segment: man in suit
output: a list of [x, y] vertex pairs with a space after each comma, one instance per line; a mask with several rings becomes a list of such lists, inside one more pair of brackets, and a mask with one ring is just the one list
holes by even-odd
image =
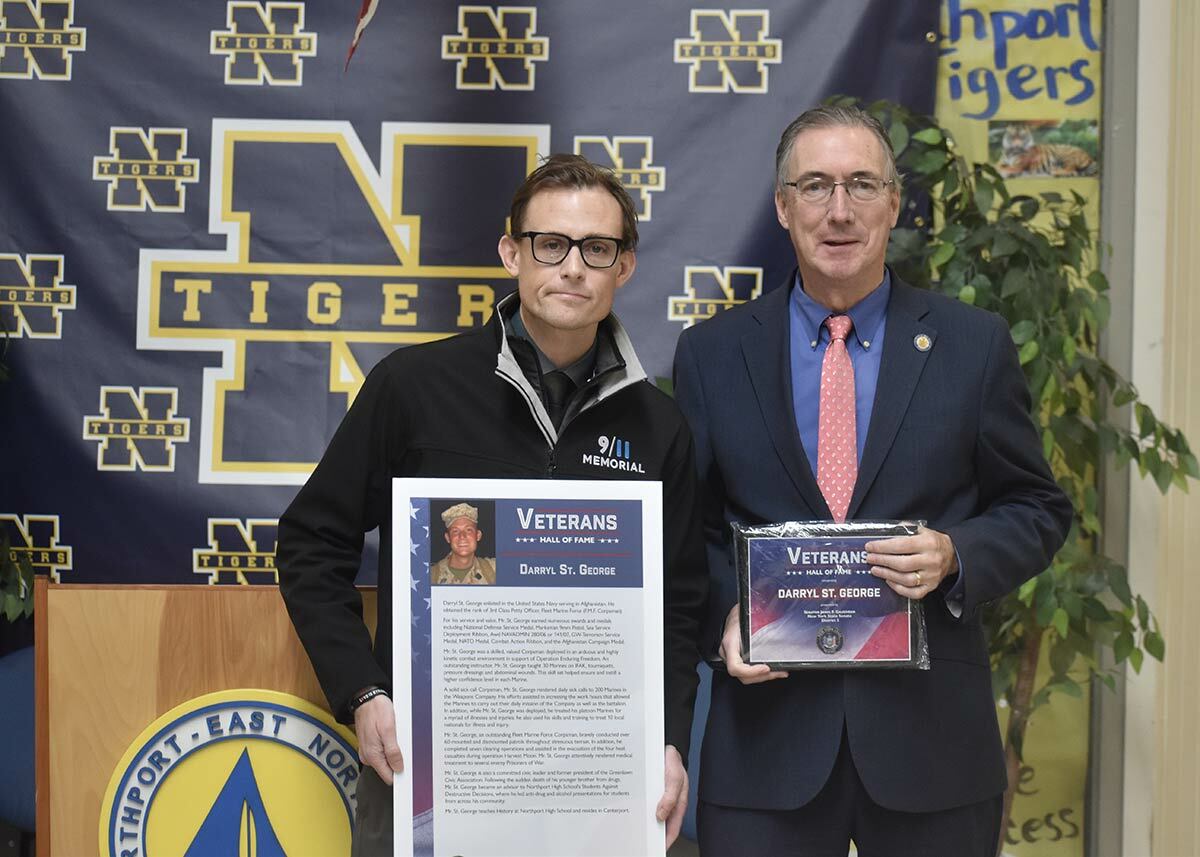
[[[1047, 468], [1029, 411], [1030, 397], [1007, 326], [1001, 317], [910, 286], [885, 268], [886, 246], [900, 207], [899, 179], [888, 137], [876, 119], [855, 108], [821, 107], [801, 115], [784, 131], [777, 152], [776, 212], [795, 249], [798, 270], [781, 288], [683, 332], [675, 358], [676, 397], [694, 433], [711, 578], [710, 607], [700, 646], [717, 665], [701, 761], [699, 832], [704, 855], [845, 855], [852, 838], [861, 857], [993, 857], [998, 839], [1006, 768], [992, 699], [988, 653], [978, 609], [1045, 568], [1065, 538], [1073, 510]], [[901, 595], [924, 602], [932, 669], [781, 672], [742, 662], [729, 522], [918, 519], [928, 522], [917, 535], [867, 543], [872, 573]]]

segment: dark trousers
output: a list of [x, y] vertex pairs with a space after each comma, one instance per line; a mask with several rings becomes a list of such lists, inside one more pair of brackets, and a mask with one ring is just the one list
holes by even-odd
[[392, 788], [384, 784], [372, 767], [363, 766], [358, 781], [356, 819], [352, 842], [352, 857], [390, 857], [394, 854], [393, 843], [393, 799]]
[[850, 755], [845, 734], [830, 778], [816, 798], [795, 810], [759, 810], [717, 805], [701, 800], [698, 807], [698, 836], [701, 857], [846, 857], [851, 839], [855, 843], [859, 857], [995, 857], [1002, 811], [1002, 795], [977, 803], [929, 813], [900, 812], [879, 806], [868, 795]]

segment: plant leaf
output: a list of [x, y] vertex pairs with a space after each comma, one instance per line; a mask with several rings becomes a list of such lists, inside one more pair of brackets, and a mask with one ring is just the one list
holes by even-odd
[[1026, 272], [1019, 268], [1011, 268], [1006, 272], [1001, 284], [1001, 296], [1007, 298], [1027, 289], [1030, 284], [1030, 278]]
[[1129, 657], [1134, 648], [1134, 642], [1132, 634], [1128, 631], [1122, 631], [1116, 638], [1113, 643], [1112, 649], [1115, 662], [1119, 664]]
[[928, 145], [936, 145], [943, 141], [943, 133], [938, 127], [928, 127], [912, 135], [912, 138]]
[[1032, 340], [1036, 332], [1036, 324], [1031, 320], [1026, 319], [1019, 322], [1011, 328], [1011, 334], [1013, 342], [1018, 345], [1022, 345]]
[[1107, 607], [1097, 599], [1093, 597], [1088, 597], [1083, 599], [1083, 611], [1085, 616], [1089, 619], [1100, 622], [1106, 622], [1111, 620], [1111, 614]]
[[997, 234], [992, 244], [991, 252], [993, 257], [1000, 258], [1010, 255], [1018, 250], [1018, 245], [1015, 239], [1006, 233], [1001, 232]]
[[1054, 612], [1051, 624], [1061, 639], [1066, 639], [1068, 635], [1069, 617], [1066, 610], [1059, 606]]
[[1143, 638], [1143, 646], [1148, 654], [1161, 662], [1165, 656], [1165, 642], [1159, 633], [1152, 631], [1148, 631]]
[[1116, 567], [1110, 570], [1109, 579], [1109, 586], [1115, 596], [1126, 606], [1131, 606], [1133, 600], [1128, 581], [1127, 575], [1125, 569]]
[[1074, 698], [1082, 698], [1082, 689], [1077, 682], [1068, 678], [1064, 679], [1054, 684], [1054, 689]]
[[1026, 607], [1031, 606], [1032, 602], [1038, 583], [1038, 578], [1033, 578], [1024, 582], [1018, 590], [1018, 598]]
[[939, 150], [933, 150], [927, 152], [917, 159], [913, 166], [913, 170], [919, 174], [928, 176], [938, 172], [946, 165], [946, 157], [944, 153]]
[[1135, 400], [1138, 396], [1132, 387], [1125, 386], [1116, 390], [1113, 395], [1113, 404], [1118, 407], [1123, 406]]
[[947, 262], [955, 254], [955, 246], [950, 243], [940, 243], [934, 251], [930, 259], [930, 263], [935, 269], [939, 268]]
[[991, 211], [994, 197], [994, 192], [992, 186], [988, 184], [981, 183], [977, 185], [974, 195], [974, 203], [978, 211], [985, 216]]

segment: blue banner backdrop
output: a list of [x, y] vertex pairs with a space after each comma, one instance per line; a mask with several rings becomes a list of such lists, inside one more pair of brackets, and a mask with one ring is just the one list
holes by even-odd
[[542, 153], [573, 150], [618, 170], [641, 209], [639, 270], [616, 304], [651, 375], [667, 375], [677, 333], [685, 326], [781, 283], [794, 263], [772, 209], [773, 153], [780, 131], [797, 113], [833, 93], [893, 99], [930, 113], [934, 104], [939, 4], [922, 0], [774, 0], [743, 9], [713, 4], [567, 0], [523, 7], [384, 0], [348, 71], [342, 68], [355, 23], [357, 1], [152, 3], [117, 0], [0, 0], [0, 320], [8, 332], [10, 381], [0, 386], [0, 526], [39, 569], [64, 582], [274, 583], [275, 521], [319, 456], [365, 374], [387, 350], [478, 326], [512, 285], [495, 256], [512, 192]]

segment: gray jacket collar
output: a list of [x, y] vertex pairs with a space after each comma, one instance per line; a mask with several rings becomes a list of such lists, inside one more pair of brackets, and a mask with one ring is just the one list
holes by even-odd
[[[493, 323], [497, 325], [498, 348], [496, 374], [516, 388], [522, 395], [549, 446], [557, 442], [558, 434], [538, 394], [529, 383], [513, 354], [504, 332], [504, 319], [519, 308], [519, 294], [514, 292], [495, 304]], [[579, 411], [585, 411], [624, 388], [646, 379], [646, 374], [637, 357], [628, 334], [616, 316], [610, 313], [600, 324], [609, 333], [620, 364], [614, 370], [603, 373], [597, 380], [597, 391]], [[597, 368], [604, 366], [603, 339], [600, 352], [597, 356]]]

